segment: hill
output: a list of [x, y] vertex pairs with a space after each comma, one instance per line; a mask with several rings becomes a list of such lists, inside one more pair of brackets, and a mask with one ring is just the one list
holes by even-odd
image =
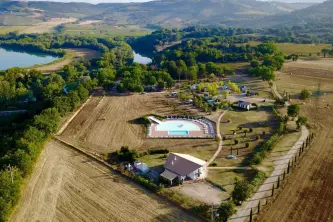
[[195, 24], [211, 25], [218, 24], [232, 25], [244, 21], [263, 18], [269, 16], [289, 13], [295, 10], [302, 9], [312, 5], [311, 3], [295, 3], [265, 2], [253, 0], [163, 0], [140, 3], [103, 3], [95, 5], [87, 3], [78, 3], [42, 2], [38, 1], [32, 2], [28, 2], [8, 1], [0, 0], [0, 15], [4, 15], [9, 14], [22, 17], [33, 17], [38, 13], [40, 19], [45, 19], [57, 17], [73, 17], [83, 19], [92, 19], [103, 20], [112, 24], [136, 24], [145, 25], [150, 24], [167, 27], [170, 26], [185, 26]]
[[238, 25], [247, 27], [251, 24], [256, 24], [257, 27], [276, 27], [290, 25], [288, 26], [295, 25], [314, 24], [319, 25], [332, 27], [331, 22], [333, 18], [333, 0], [329, 0], [322, 3], [314, 5], [282, 15], [275, 15], [267, 17], [264, 19], [258, 19], [254, 21], [249, 21], [245, 23]]

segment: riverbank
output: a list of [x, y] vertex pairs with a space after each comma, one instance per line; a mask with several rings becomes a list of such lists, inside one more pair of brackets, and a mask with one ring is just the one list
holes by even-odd
[[87, 61], [90, 60], [94, 58], [98, 58], [100, 57], [102, 53], [98, 51], [84, 48], [69, 48], [64, 50], [66, 50], [66, 55], [63, 57], [50, 63], [41, 65], [36, 65], [28, 68], [34, 68], [44, 73], [48, 73], [58, 71], [64, 67], [64, 66], [69, 64], [73, 62], [73, 61], [77, 61], [82, 59]]

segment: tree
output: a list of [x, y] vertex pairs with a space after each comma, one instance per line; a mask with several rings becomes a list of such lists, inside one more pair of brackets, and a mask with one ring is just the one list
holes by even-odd
[[223, 92], [222, 90], [222, 95], [223, 95], [225, 99], [227, 99], [229, 95], [229, 91], [228, 90], [224, 90]]
[[326, 55], [329, 54], [330, 50], [328, 49], [322, 49], [321, 51], [324, 56], [325, 59], [326, 57]]
[[301, 116], [300, 115], [296, 121], [297, 126], [298, 130], [302, 125], [306, 125], [308, 120], [306, 117]]
[[287, 113], [288, 115], [289, 116], [294, 118], [295, 117], [299, 114], [300, 109], [299, 105], [295, 104], [293, 104], [289, 106], [288, 109]]
[[246, 179], [242, 180], [240, 180], [236, 178], [236, 181], [234, 189], [232, 193], [232, 197], [234, 202], [237, 203], [244, 201], [251, 195], [253, 187], [252, 186]]
[[226, 222], [230, 216], [232, 216], [235, 212], [236, 214], [235, 204], [231, 201], [227, 201], [229, 202], [222, 202], [219, 207], [217, 211], [219, 215], [216, 219], [218, 219], [215, 221], [222, 222]]
[[311, 92], [309, 90], [305, 89], [303, 89], [300, 94], [300, 98], [301, 100], [305, 100], [311, 97]]

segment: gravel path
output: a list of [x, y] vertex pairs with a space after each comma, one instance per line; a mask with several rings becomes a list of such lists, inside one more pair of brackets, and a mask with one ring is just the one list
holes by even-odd
[[[264, 182], [249, 200], [243, 203], [242, 207], [238, 209], [237, 213], [231, 217], [230, 221], [238, 222], [242, 222], [246, 220], [250, 213], [251, 208], [257, 208], [259, 201], [271, 196], [273, 184], [276, 184], [278, 180], [278, 176], [283, 174], [288, 165], [289, 161], [293, 159], [295, 155], [297, 155], [298, 151], [307, 137], [308, 137], [309, 133], [308, 129], [304, 126], [302, 126], [301, 135], [299, 139], [291, 149], [285, 155], [277, 156], [274, 162], [274, 170], [268, 178]], [[253, 213], [257, 212], [254, 209]]]
[[220, 140], [217, 151], [215, 153], [212, 157], [207, 163], [206, 165], [208, 166], [214, 161], [217, 156], [222, 150], [223, 146], [223, 142], [220, 131], [220, 123], [223, 116], [227, 113], [228, 109], [224, 111], [219, 117], [216, 124], [216, 131], [217, 135]]

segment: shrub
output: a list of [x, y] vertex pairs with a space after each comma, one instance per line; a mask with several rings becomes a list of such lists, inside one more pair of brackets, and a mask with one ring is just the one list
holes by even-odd
[[208, 166], [213, 167], [217, 166], [217, 163], [214, 162], [212, 163]]
[[119, 161], [125, 161], [134, 162], [138, 156], [136, 151], [135, 150], [131, 150], [128, 146], [122, 146], [120, 150], [116, 152], [116, 156]]
[[260, 140], [260, 135], [257, 135], [256, 138], [257, 141]]
[[158, 154], [165, 154], [169, 153], [169, 150], [167, 149], [148, 149], [148, 153], [149, 155]]
[[227, 221], [229, 217], [236, 213], [235, 204], [231, 201], [227, 201], [229, 202], [225, 202], [221, 203], [219, 207], [217, 212], [219, 213], [218, 220], [219, 221]]
[[252, 191], [252, 186], [248, 181], [244, 179], [245, 180], [240, 180], [236, 179], [236, 181], [234, 189], [232, 193], [232, 198], [235, 203], [239, 203], [245, 201], [251, 195]]
[[154, 192], [158, 192], [162, 190], [163, 188], [162, 184], [161, 186], [157, 185], [153, 182], [148, 179], [145, 178], [141, 176], [137, 176], [135, 173], [131, 173], [130, 172], [129, 177], [132, 179], [136, 181], [142, 185], [150, 190], [152, 190]]
[[249, 131], [251, 134], [253, 132], [253, 128], [250, 128]]
[[236, 139], [234, 141], [235, 146], [236, 145], [240, 142]]
[[305, 89], [303, 89], [300, 94], [300, 99], [302, 100], [306, 100], [310, 98], [311, 96], [311, 92]]
[[247, 149], [250, 145], [249, 142], [246, 142], [245, 146]]

